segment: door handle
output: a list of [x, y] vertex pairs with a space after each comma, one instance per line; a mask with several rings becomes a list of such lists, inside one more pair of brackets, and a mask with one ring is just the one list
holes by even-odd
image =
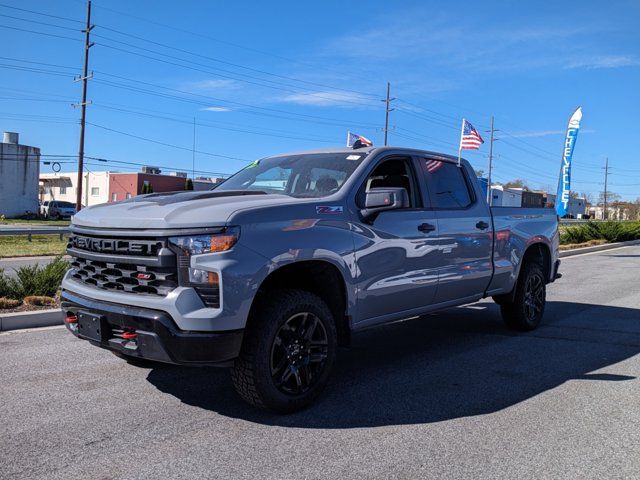
[[489, 224], [488, 223], [483, 221], [478, 221], [480, 222], [476, 223], [476, 228], [482, 230], [489, 228]]
[[427, 223], [423, 223], [417, 227], [419, 231], [424, 232], [422, 233], [427, 233], [435, 230], [435, 226], [431, 224]]

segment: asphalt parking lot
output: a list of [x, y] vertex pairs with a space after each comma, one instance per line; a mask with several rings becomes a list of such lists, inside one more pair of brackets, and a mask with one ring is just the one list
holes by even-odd
[[353, 348], [341, 352], [331, 384], [315, 406], [292, 416], [275, 416], [254, 410], [235, 396], [227, 370], [162, 366], [151, 369], [137, 368], [68, 334], [61, 328], [0, 334], [0, 478], [9, 478], [307, 478], [640, 478], [640, 246], [563, 259], [564, 277], [549, 287], [545, 324], [535, 332], [520, 335], [504, 328], [496, 306], [490, 300], [356, 335]]

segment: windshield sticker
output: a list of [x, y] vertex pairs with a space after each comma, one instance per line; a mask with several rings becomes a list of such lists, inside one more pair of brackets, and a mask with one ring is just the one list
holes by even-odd
[[260, 161], [261, 160], [255, 160], [245, 167], [247, 169], [255, 167], [259, 165]]
[[362, 156], [360, 155], [349, 155], [345, 158], [348, 160], [358, 160], [362, 158]]
[[341, 206], [317, 206], [315, 211], [319, 214], [338, 214], [343, 213], [343, 207]]

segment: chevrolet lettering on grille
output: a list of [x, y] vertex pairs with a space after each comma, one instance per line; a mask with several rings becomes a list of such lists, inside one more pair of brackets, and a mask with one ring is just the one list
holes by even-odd
[[73, 236], [71, 239], [72, 246], [79, 249], [101, 253], [114, 253], [134, 255], [155, 255], [159, 246], [156, 241], [141, 241], [129, 240], [109, 239], [95, 238], [79, 236]]

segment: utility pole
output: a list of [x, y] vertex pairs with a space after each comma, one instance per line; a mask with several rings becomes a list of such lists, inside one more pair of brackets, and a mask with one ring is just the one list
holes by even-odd
[[395, 109], [390, 108], [390, 103], [396, 98], [390, 98], [390, 82], [387, 82], [387, 87], [386, 100], [382, 100], [385, 102], [385, 116], [384, 139], [384, 145], [386, 146], [388, 143], [389, 117], [389, 113]]
[[82, 80], [83, 84], [82, 93], [82, 99], [80, 105], [81, 109], [80, 130], [80, 136], [78, 162], [77, 184], [76, 211], [80, 211], [82, 207], [83, 173], [84, 149], [87, 99], [87, 85], [89, 77], [88, 69], [89, 55], [89, 50], [94, 45], [90, 41], [90, 32], [94, 27], [91, 23], [91, 0], [87, 0], [87, 7], [86, 26], [83, 31], [85, 34], [84, 59], [83, 72], [82, 77], [77, 80]]
[[608, 193], [608, 174], [609, 170], [608, 163], [608, 156], [605, 161], [605, 166], [604, 168], [605, 172], [604, 183], [604, 199], [603, 197], [604, 202], [603, 219], [606, 220], [608, 219], [608, 197], [607, 199]]
[[487, 202], [490, 207], [492, 204], [492, 195], [491, 191], [492, 173], [493, 150], [494, 136], [494, 116], [491, 116], [490, 129], [490, 135], [489, 158], [488, 178], [487, 189]]
[[195, 180], [195, 160], [196, 138], [196, 118], [194, 115], [193, 120], [193, 133], [192, 154], [192, 180]]

